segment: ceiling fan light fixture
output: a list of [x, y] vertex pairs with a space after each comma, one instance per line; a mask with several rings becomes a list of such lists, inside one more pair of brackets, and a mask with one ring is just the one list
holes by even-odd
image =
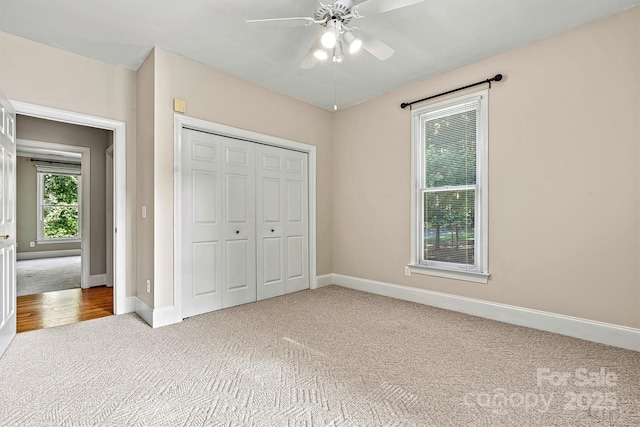
[[337, 40], [335, 36], [332, 32], [328, 31], [323, 34], [323, 35], [321, 39], [321, 42], [323, 46], [329, 49], [334, 47], [336, 43]]
[[321, 38], [321, 42], [324, 47], [328, 49], [334, 48], [338, 39], [340, 32], [340, 23], [336, 20], [330, 20], [326, 26], [326, 31]]
[[353, 54], [359, 51], [362, 46], [362, 41], [359, 39], [355, 39], [349, 46], [349, 53], [352, 54]]
[[343, 34], [343, 38], [349, 49], [349, 54], [353, 54], [359, 51], [362, 46], [362, 40], [359, 40], [361, 39], [355, 37], [351, 31], [347, 31]]
[[342, 46], [340, 41], [338, 41], [334, 49], [333, 60], [333, 62], [341, 63], [344, 58], [344, 56]]

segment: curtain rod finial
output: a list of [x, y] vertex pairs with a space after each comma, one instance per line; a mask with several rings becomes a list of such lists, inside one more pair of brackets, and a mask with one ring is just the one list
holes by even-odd
[[495, 81], [501, 81], [503, 77], [503, 75], [501, 74], [497, 74], [494, 78]]

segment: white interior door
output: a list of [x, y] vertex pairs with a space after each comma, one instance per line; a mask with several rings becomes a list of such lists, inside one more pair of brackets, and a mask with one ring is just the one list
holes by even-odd
[[16, 333], [16, 296], [15, 263], [16, 256], [15, 251], [16, 234], [15, 213], [15, 179], [16, 175], [15, 166], [15, 110], [1, 92], [0, 94], [0, 240], [0, 355], [4, 353]]
[[285, 191], [284, 160], [282, 154], [276, 148], [260, 144], [256, 149], [257, 153], [257, 162], [256, 166], [257, 174], [256, 205], [257, 239], [257, 300], [283, 295], [285, 291]]
[[223, 146], [221, 137], [193, 130], [183, 129], [181, 161], [182, 177], [182, 247], [181, 253], [183, 269], [182, 300], [182, 317], [188, 317], [222, 308], [223, 268], [222, 216]]
[[182, 209], [183, 226], [182, 244], [183, 290], [182, 316], [187, 317], [256, 300], [255, 231], [255, 145], [248, 142], [197, 131], [185, 129], [183, 133], [182, 160]]
[[308, 242], [309, 237], [308, 184], [308, 163], [306, 154], [289, 150], [283, 150], [283, 155], [285, 186], [285, 236], [286, 240], [285, 251], [285, 294], [310, 288]]
[[309, 288], [309, 252], [308, 161], [306, 153], [299, 152], [193, 130], [185, 129], [182, 134], [181, 159], [180, 211], [181, 223], [180, 260], [182, 275], [182, 316], [186, 317]]
[[308, 187], [307, 154], [265, 145], [257, 145], [257, 190], [256, 194], [257, 204], [257, 279], [258, 283], [257, 298], [259, 300], [309, 288], [308, 235]]
[[255, 144], [245, 141], [222, 137], [224, 141], [224, 220], [223, 229], [224, 249], [223, 253], [224, 267], [223, 307], [229, 307], [249, 302], [256, 301], [256, 268], [255, 255], [256, 251], [255, 208]]

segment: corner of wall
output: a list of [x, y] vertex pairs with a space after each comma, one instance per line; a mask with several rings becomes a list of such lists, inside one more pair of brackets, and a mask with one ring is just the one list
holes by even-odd
[[137, 298], [148, 307], [154, 308], [154, 291], [153, 286], [147, 291], [147, 280], [154, 284], [153, 268], [154, 264], [154, 242], [153, 235], [154, 231], [153, 210], [154, 200], [153, 196], [154, 178], [154, 170], [153, 159], [154, 155], [155, 97], [155, 50], [153, 48], [137, 72], [136, 103], [136, 142], [135, 157], [136, 165], [134, 221], [135, 225], [135, 286]]

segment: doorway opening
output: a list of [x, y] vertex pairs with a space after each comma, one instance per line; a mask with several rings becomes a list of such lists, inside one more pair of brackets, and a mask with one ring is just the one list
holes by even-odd
[[105, 179], [104, 160], [107, 144], [112, 145], [113, 135], [111, 131], [92, 128], [27, 116], [18, 115], [16, 122], [16, 239], [17, 255], [16, 268], [17, 328], [18, 332], [72, 323], [87, 318], [78, 312], [84, 307], [92, 306], [92, 318], [114, 314], [112, 309], [96, 309], [90, 297], [94, 292], [79, 292], [97, 286], [106, 286], [105, 261], [105, 217], [114, 214], [105, 209]]
[[[56, 303], [64, 305], [90, 307], [93, 315], [99, 312], [110, 314], [120, 314], [128, 311], [126, 296], [126, 269], [127, 265], [126, 238], [126, 182], [125, 123], [117, 121], [13, 101], [18, 116], [31, 120], [39, 119], [90, 128], [104, 130], [105, 137], [101, 149], [95, 147], [87, 148], [85, 152], [79, 147], [64, 147], [49, 145], [44, 147], [68, 153], [80, 153], [82, 174], [78, 207], [78, 225], [80, 229], [81, 251], [81, 288], [69, 289], [43, 293], [38, 297], [29, 296], [23, 307], [32, 311], [37, 304], [43, 305]], [[93, 191], [93, 197], [89, 191], [91, 172], [101, 168], [103, 177]], [[101, 221], [92, 221], [91, 206], [95, 204], [97, 193], [102, 203], [101, 208], [92, 210], [101, 215]], [[40, 141], [27, 141], [25, 145], [33, 147], [44, 144]], [[76, 313], [76, 319], [81, 320], [92, 318]], [[40, 249], [49, 242], [35, 240]], [[97, 235], [101, 235], [99, 246], [91, 244], [97, 240]], [[91, 163], [91, 157], [97, 157], [98, 162]], [[62, 255], [72, 255], [68, 260], [74, 258], [72, 253], [62, 253]], [[20, 135], [20, 121], [16, 129]], [[107, 191], [112, 191], [108, 198]], [[70, 210], [66, 205], [63, 209]]]
[[[91, 156], [91, 147], [62, 144], [39, 140], [21, 138], [20, 128], [23, 136], [35, 137], [39, 139], [54, 139], [60, 134], [69, 133], [69, 128], [55, 126], [59, 123], [19, 116], [17, 120], [18, 137], [16, 141], [17, 154], [16, 169], [16, 181], [17, 241], [18, 261], [60, 257], [69, 257], [80, 256], [80, 286], [87, 289], [90, 285], [91, 241], [91, 189], [92, 185]], [[33, 283], [34, 290], [49, 289], [40, 279], [40, 287]], [[34, 270], [39, 271], [47, 266], [34, 261]], [[26, 289], [18, 290], [18, 295], [38, 293]], [[55, 277], [47, 277], [42, 273], [39, 278], [50, 282], [54, 282]], [[93, 181], [97, 181], [97, 174], [95, 170]]]

